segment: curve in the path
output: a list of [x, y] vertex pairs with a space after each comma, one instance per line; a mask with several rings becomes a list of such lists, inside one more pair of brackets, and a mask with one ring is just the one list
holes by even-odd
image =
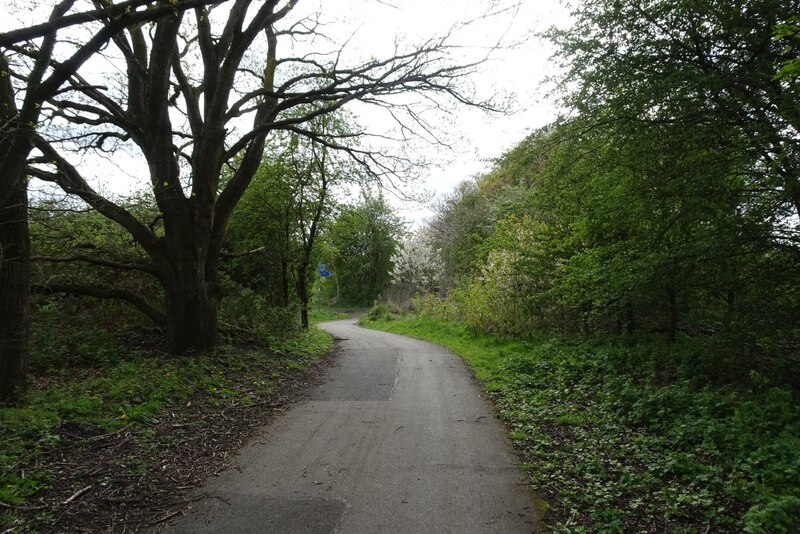
[[373, 533], [528, 533], [536, 531], [536, 517], [526, 477], [517, 467], [517, 462], [503, 429], [462, 360], [440, 347], [410, 338], [358, 328], [351, 320], [324, 323], [323, 327], [340, 339], [341, 354], [322, 385], [309, 389], [306, 398], [264, 428], [240, 451], [233, 467], [207, 482], [202, 491], [210, 496], [193, 504], [190, 512], [167, 530], [174, 533]]

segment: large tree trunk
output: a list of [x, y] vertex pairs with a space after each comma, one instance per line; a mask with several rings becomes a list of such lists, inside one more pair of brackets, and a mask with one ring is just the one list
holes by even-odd
[[6, 56], [0, 53], [0, 70], [3, 74], [0, 84], [0, 131], [0, 402], [8, 401], [24, 390], [28, 355], [30, 256], [29, 230], [27, 224], [27, 189], [23, 171], [30, 148], [29, 135], [24, 122], [19, 119]]
[[217, 341], [217, 319], [219, 299], [218, 285], [215, 280], [208, 280], [203, 276], [202, 269], [188, 261], [180, 270], [176, 269], [164, 279], [168, 349], [170, 353], [178, 354], [190, 351], [207, 352], [214, 348]]
[[5, 203], [0, 206], [0, 403], [10, 400], [24, 389], [28, 355], [30, 258], [30, 245], [27, 221], [27, 190], [23, 180], [8, 197]]

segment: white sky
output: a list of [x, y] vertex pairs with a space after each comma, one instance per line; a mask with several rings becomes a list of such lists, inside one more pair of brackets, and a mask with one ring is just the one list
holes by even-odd
[[[327, 0], [299, 0], [292, 17], [298, 18], [319, 10], [326, 24], [321, 30], [338, 43], [347, 42], [348, 57], [355, 63], [360, 59], [391, 56], [396, 42], [411, 45], [448, 32], [454, 25], [479, 18], [488, 11], [502, 11], [498, 15], [480, 20], [455, 33], [454, 42], [462, 47], [465, 61], [485, 54], [498, 40], [504, 46], [491, 52], [489, 59], [470, 81], [477, 96], [506, 95], [514, 97], [513, 114], [490, 116], [483, 112], [462, 106], [452, 108], [450, 115], [440, 115], [429, 119], [441, 127], [443, 138], [453, 149], [448, 151], [434, 145], [419, 145], [419, 155], [434, 164], [421, 178], [418, 187], [437, 195], [450, 191], [458, 182], [489, 170], [492, 161], [520, 141], [527, 133], [552, 121], [557, 115], [556, 105], [547, 99], [542, 84], [547, 76], [557, 73], [549, 61], [552, 52], [546, 43], [533, 35], [553, 25], [564, 26], [569, 22], [568, 11], [559, 0], [519, 0], [514, 11], [502, 9], [515, 4], [514, 0]], [[119, 152], [107, 160], [87, 156], [82, 163], [104, 191], [125, 195], [146, 183], [146, 164], [134, 155]], [[49, 0], [9, 0], [0, 4], [0, 31], [9, 29], [15, 18], [27, 24], [47, 16]], [[390, 124], [386, 115], [356, 106], [350, 110], [359, 114], [360, 123], [368, 132], [385, 133]], [[425, 205], [395, 200], [395, 204], [403, 216], [417, 225], [431, 213]], [[336, 48], [323, 42], [313, 45], [327, 49]]]

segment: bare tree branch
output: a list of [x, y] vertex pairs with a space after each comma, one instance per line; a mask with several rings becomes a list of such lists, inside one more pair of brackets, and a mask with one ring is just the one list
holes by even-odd
[[37, 262], [64, 263], [79, 262], [85, 262], [94, 265], [107, 267], [115, 269], [126, 270], [134, 270], [147, 273], [158, 277], [158, 272], [153, 265], [145, 264], [136, 264], [119, 262], [81, 255], [74, 255], [65, 257], [45, 256], [32, 256], [30, 261]]
[[[7, 47], [14, 44], [51, 35], [61, 29], [105, 19], [114, 19], [118, 20], [128, 17], [127, 24], [158, 18], [176, 10], [192, 9], [200, 5], [205, 5], [221, 3], [228, 0], [187, 0], [159, 8], [158, 12], [151, 12], [144, 16], [144, 12], [135, 10], [153, 2], [153, 0], [129, 0], [116, 4], [106, 4], [103, 8], [95, 10], [57, 17], [45, 23], [6, 32], [0, 34], [0, 47]], [[65, 3], [73, 4], [74, 0]]]
[[166, 317], [163, 311], [160, 310], [148, 302], [141, 296], [128, 291], [116, 288], [110, 288], [76, 284], [31, 284], [31, 291], [36, 294], [43, 294], [47, 295], [59, 293], [88, 296], [100, 299], [106, 299], [123, 300], [131, 304], [157, 324], [162, 325], [166, 325]]
[[34, 139], [36, 147], [56, 166], [56, 172], [51, 172], [35, 167], [28, 167], [29, 174], [45, 181], [56, 183], [68, 193], [77, 195], [102, 214], [119, 224], [128, 231], [131, 235], [151, 256], [160, 254], [162, 244], [148, 228], [122, 207], [106, 199], [100, 195], [86, 182], [77, 169], [52, 148], [50, 144], [39, 136]]
[[248, 256], [254, 254], [265, 251], [267, 246], [261, 246], [254, 249], [239, 253], [233, 253], [221, 252], [220, 255], [223, 258], [228, 259], [232, 259], [240, 257]]

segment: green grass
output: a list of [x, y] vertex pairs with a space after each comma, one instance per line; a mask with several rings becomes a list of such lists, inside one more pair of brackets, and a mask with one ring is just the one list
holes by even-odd
[[[273, 340], [272, 352], [257, 348], [244, 348], [228, 345], [219, 347], [214, 353], [206, 356], [186, 356], [150, 355], [106, 343], [96, 349], [101, 358], [93, 363], [86, 348], [85, 367], [51, 368], [36, 381], [19, 404], [0, 408], [0, 502], [18, 507], [48, 484], [54, 473], [47, 465], [31, 468], [41, 454], [59, 446], [65, 438], [64, 428], [95, 434], [110, 432], [129, 426], [132, 431], [155, 420], [168, 410], [177, 410], [195, 395], [200, 394], [221, 405], [248, 404], [256, 397], [270, 392], [276, 380], [305, 371], [332, 349], [331, 336], [315, 327], [307, 331], [298, 331], [287, 337]], [[232, 377], [247, 376], [246, 388]], [[0, 522], [11, 522], [8, 516]], [[119, 355], [109, 359], [111, 352]]]
[[800, 525], [800, 406], [791, 391], [773, 386], [755, 372], [747, 384], [711, 385], [686, 370], [674, 369], [704, 354], [694, 345], [672, 345], [661, 341], [612, 338], [585, 341], [552, 337], [522, 342], [474, 334], [461, 324], [409, 316], [399, 320], [364, 321], [366, 326], [417, 337], [445, 346], [463, 357], [492, 396], [529, 473], [532, 486], [546, 499], [549, 512], [545, 519], [554, 532], [719, 532], [790, 533]]
[[365, 313], [366, 309], [353, 308], [341, 309], [329, 309], [312, 309], [309, 313], [309, 320], [311, 324], [317, 324], [322, 322], [350, 318]]
[[328, 353], [333, 348], [331, 335], [315, 327], [312, 327], [307, 330], [300, 329], [284, 337], [269, 339], [269, 345], [274, 351], [291, 355], [318, 358]]

